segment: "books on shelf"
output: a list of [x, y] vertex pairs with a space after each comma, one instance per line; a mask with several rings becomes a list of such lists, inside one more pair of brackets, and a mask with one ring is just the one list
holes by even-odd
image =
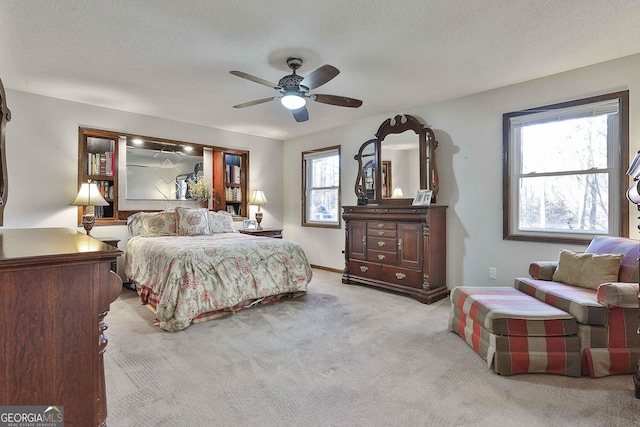
[[226, 164], [226, 182], [230, 184], [241, 184], [241, 167], [237, 165]]
[[88, 153], [88, 163], [87, 161], [88, 169], [88, 175], [96, 175], [113, 176], [115, 168], [115, 153], [111, 151], [110, 152], [98, 153]]
[[114, 197], [114, 187], [113, 182], [109, 181], [95, 181], [96, 184], [102, 196], [106, 199], [113, 199]]
[[242, 200], [242, 189], [239, 187], [226, 187], [225, 190], [225, 200], [228, 202], [241, 202]]
[[240, 216], [242, 208], [241, 205], [228, 205], [226, 208], [227, 210], [230, 214]]

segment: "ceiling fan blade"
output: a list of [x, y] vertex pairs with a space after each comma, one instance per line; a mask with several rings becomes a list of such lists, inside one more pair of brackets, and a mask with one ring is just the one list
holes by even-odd
[[340, 72], [337, 68], [330, 65], [324, 65], [309, 73], [300, 83], [301, 86], [304, 86], [310, 90], [318, 87], [326, 83], [338, 75]]
[[311, 98], [318, 102], [338, 106], [348, 107], [353, 108], [357, 108], [362, 105], [362, 101], [357, 99], [347, 97], [331, 95], [321, 94], [311, 95]]
[[260, 78], [240, 71], [230, 71], [230, 74], [258, 83], [270, 87], [274, 89], [281, 89], [278, 85]]
[[292, 111], [294, 117], [297, 122], [301, 122], [306, 121], [309, 119], [308, 111], [305, 106], [304, 106], [300, 108]]
[[242, 108], [251, 106], [256, 105], [274, 100], [277, 97], [267, 97], [269, 98], [265, 98], [257, 100], [251, 101], [236, 105], [233, 106], [233, 108]]

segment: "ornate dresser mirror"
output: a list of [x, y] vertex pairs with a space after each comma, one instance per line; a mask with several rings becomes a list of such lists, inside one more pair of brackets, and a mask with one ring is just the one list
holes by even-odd
[[358, 173], [355, 185], [355, 192], [358, 197], [359, 204], [410, 204], [418, 190], [432, 190], [431, 202], [435, 202], [438, 191], [437, 169], [435, 159], [435, 150], [438, 144], [432, 130], [421, 123], [416, 117], [409, 115], [398, 115], [383, 122], [376, 133], [376, 138], [366, 141], [360, 148], [354, 159], [358, 161]]

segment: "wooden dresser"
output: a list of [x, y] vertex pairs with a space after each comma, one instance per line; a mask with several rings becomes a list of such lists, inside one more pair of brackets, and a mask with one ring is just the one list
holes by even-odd
[[103, 333], [107, 327], [104, 320], [111, 302], [117, 298], [122, 289], [121, 278], [111, 271], [111, 265], [122, 252], [117, 249], [73, 229], [0, 229], [0, 368], [0, 406], [37, 406], [46, 405], [63, 407], [65, 426], [106, 426], [107, 410], [103, 355], [108, 341]]
[[443, 298], [448, 294], [446, 283], [446, 206], [378, 205], [374, 206], [345, 206], [343, 216], [345, 223], [345, 267], [342, 282], [347, 284], [358, 283], [381, 287], [409, 294], [422, 303], [430, 303]]

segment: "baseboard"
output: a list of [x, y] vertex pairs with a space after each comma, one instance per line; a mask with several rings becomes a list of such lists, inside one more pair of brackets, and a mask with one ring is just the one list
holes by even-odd
[[332, 268], [310, 264], [312, 268], [322, 270], [333, 272], [341, 274], [343, 273], [343, 270], [339, 269]]

